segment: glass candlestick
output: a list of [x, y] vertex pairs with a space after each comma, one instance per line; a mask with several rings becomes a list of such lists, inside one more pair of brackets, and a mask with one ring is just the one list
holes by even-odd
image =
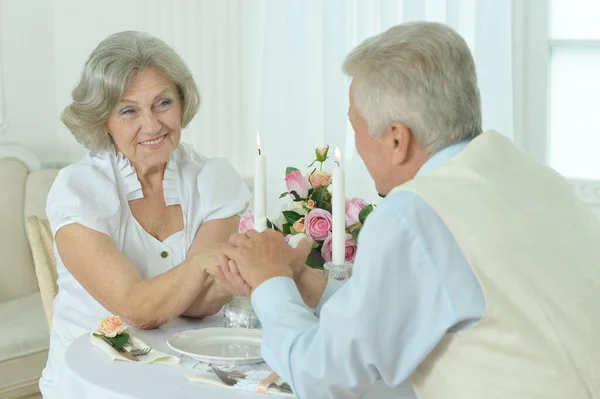
[[352, 268], [353, 264], [348, 262], [342, 263], [344, 264], [337, 265], [332, 262], [326, 262], [323, 266], [327, 276], [334, 279], [342, 282], [346, 282], [350, 277], [352, 273]]
[[234, 297], [231, 301], [226, 304], [223, 308], [224, 321], [225, 327], [232, 328], [245, 328], [254, 329], [261, 328], [260, 322], [256, 314], [253, 310], [250, 298], [246, 297]]

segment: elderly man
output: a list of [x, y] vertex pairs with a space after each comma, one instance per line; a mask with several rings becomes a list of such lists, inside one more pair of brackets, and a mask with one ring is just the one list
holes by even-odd
[[378, 380], [393, 388], [410, 379], [418, 398], [514, 398], [600, 398], [600, 224], [586, 206], [576, 199], [568, 184], [554, 171], [538, 163], [496, 132], [481, 133], [480, 100], [473, 59], [464, 40], [447, 26], [433, 23], [411, 23], [397, 26], [360, 44], [346, 59], [343, 70], [352, 77], [349, 116], [356, 134], [356, 147], [384, 199], [369, 218], [361, 232], [353, 277], [343, 286], [298, 263], [308, 247], [292, 250], [280, 235], [271, 231], [232, 236], [216, 278], [234, 286], [244, 280], [252, 291], [252, 303], [264, 326], [262, 356], [272, 368], [290, 383], [299, 398], [348, 398], [364, 396]]

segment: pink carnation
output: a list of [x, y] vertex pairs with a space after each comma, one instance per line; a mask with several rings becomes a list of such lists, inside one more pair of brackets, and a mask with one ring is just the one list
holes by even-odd
[[306, 216], [304, 221], [304, 225], [306, 230], [306, 234], [311, 237], [315, 241], [322, 242], [330, 235], [332, 227], [332, 217], [331, 213], [325, 210], [317, 208], [310, 211]]
[[[357, 244], [350, 234], [346, 234], [345, 243], [345, 262], [353, 263], [355, 259], [357, 250]], [[321, 249], [321, 254], [323, 258], [326, 262], [332, 262], [332, 236], [329, 236], [325, 241]]]
[[246, 233], [246, 232], [254, 229], [254, 217], [249, 211], [248, 213], [244, 215], [240, 218], [239, 229], [239, 233]]

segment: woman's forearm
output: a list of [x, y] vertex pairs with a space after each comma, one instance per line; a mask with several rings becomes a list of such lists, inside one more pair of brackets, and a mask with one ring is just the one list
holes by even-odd
[[210, 276], [206, 281], [203, 289], [197, 297], [183, 313], [183, 316], [194, 318], [198, 318], [213, 315], [219, 312], [225, 303], [229, 301], [232, 296], [229, 292], [225, 290], [215, 281], [213, 276]]
[[122, 317], [136, 327], [144, 329], [157, 328], [183, 313], [197, 297], [205, 285], [209, 275], [196, 264], [197, 260], [192, 256], [173, 269], [152, 278], [140, 281], [132, 285], [124, 297], [125, 302], [121, 307], [123, 311]]

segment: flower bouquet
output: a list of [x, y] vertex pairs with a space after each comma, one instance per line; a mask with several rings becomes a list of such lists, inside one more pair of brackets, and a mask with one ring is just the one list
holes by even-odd
[[[283, 234], [288, 241], [301, 239], [305, 235], [311, 237], [314, 242], [313, 247], [306, 261], [307, 265], [314, 268], [322, 269], [325, 262], [332, 262], [332, 195], [328, 188], [332, 182], [332, 174], [323, 170], [323, 165], [328, 159], [329, 146], [315, 149], [316, 157], [308, 167], [313, 169], [305, 176], [295, 167], [287, 167], [285, 178], [287, 189], [280, 197], [291, 199], [284, 206], [280, 214], [275, 220], [267, 222], [268, 227], [276, 230]], [[353, 263], [356, 255], [358, 235], [369, 213], [373, 210], [373, 206], [360, 198], [346, 199], [345, 214], [346, 237], [345, 244], [345, 262]], [[254, 219], [252, 213], [248, 212], [241, 218], [239, 231], [243, 233], [254, 228]], [[318, 163], [318, 167], [313, 166]]]

